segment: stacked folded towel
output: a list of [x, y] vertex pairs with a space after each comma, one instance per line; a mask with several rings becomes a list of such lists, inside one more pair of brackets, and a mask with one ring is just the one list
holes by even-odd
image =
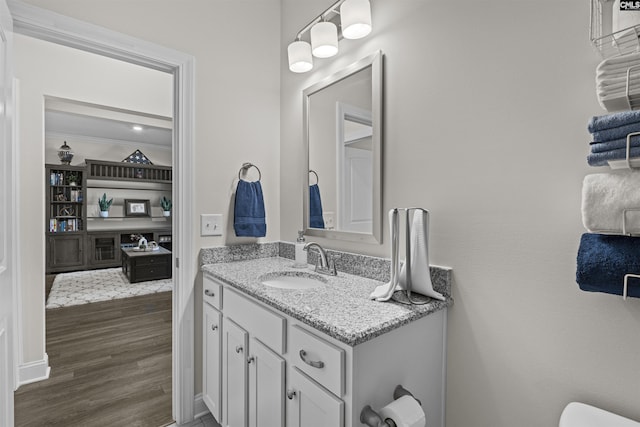
[[[640, 96], [640, 59], [640, 53], [636, 52], [628, 54], [622, 55], [606, 59], [598, 65], [596, 75], [596, 80], [598, 100], [603, 108], [608, 111], [617, 111], [629, 109], [629, 102], [627, 96], [627, 72], [629, 71], [632, 77], [629, 82], [629, 97], [634, 99]], [[638, 66], [638, 68], [631, 68]]]
[[[588, 124], [588, 129], [592, 136], [592, 141], [590, 144], [590, 153], [587, 158], [588, 164], [592, 166], [606, 166], [610, 160], [622, 160], [626, 158], [627, 135], [636, 132], [640, 132], [640, 111], [626, 111], [602, 116], [593, 117]], [[631, 137], [630, 152], [630, 158], [640, 157], [640, 135]]]
[[[622, 295], [624, 286], [624, 275], [629, 274], [640, 274], [640, 238], [625, 236], [590, 234], [582, 234], [577, 257], [576, 282], [583, 291], [601, 292]], [[627, 296], [640, 297], [640, 279], [629, 278]]]
[[[635, 209], [640, 208], [640, 170], [619, 170], [606, 173], [591, 174], [584, 177], [582, 191], [582, 217], [583, 225], [589, 233], [621, 234], [623, 230], [623, 217], [625, 209]], [[630, 211], [626, 213], [626, 233], [640, 234], [640, 212]]]
[[[622, 235], [623, 231], [628, 234], [640, 234], [640, 211], [627, 210], [640, 208], [640, 170], [619, 170], [605, 173], [587, 175], [583, 180], [582, 195], [582, 223], [589, 233], [582, 235], [578, 252], [576, 280], [581, 290], [602, 292], [622, 295], [625, 274], [640, 274], [640, 238]], [[629, 280], [628, 296], [640, 297], [640, 279]]]

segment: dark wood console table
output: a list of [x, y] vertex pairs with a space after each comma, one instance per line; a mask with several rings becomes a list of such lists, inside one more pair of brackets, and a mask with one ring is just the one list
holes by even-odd
[[122, 249], [122, 266], [123, 272], [127, 277], [131, 283], [153, 280], [171, 278], [172, 273], [171, 264], [171, 252], [161, 246], [158, 250], [152, 251], [137, 251], [132, 248]]

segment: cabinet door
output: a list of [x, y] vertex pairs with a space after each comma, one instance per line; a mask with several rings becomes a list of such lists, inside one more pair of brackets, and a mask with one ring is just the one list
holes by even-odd
[[208, 304], [204, 302], [203, 307], [203, 400], [206, 405], [217, 422], [221, 422], [221, 397], [222, 383], [221, 379], [222, 355], [221, 315], [218, 311]]
[[48, 241], [49, 245], [48, 252], [48, 266], [52, 271], [66, 269], [83, 267], [85, 263], [84, 250], [84, 244], [85, 234], [64, 234], [66, 235], [49, 236]]
[[289, 387], [287, 391], [288, 404], [288, 418], [287, 427], [344, 427], [344, 403], [324, 388], [310, 379], [304, 374], [296, 368], [292, 368], [289, 380]]
[[88, 262], [92, 265], [111, 266], [116, 267], [121, 264], [120, 234], [95, 234], [91, 233], [88, 234], [89, 242], [89, 253]]
[[249, 427], [285, 427], [285, 405], [284, 401], [285, 391], [285, 361], [253, 336], [250, 341], [250, 355], [248, 359], [249, 367]]
[[226, 427], [247, 427], [248, 415], [248, 395], [247, 390], [248, 380], [247, 376], [248, 372], [246, 358], [246, 352], [248, 345], [248, 333], [228, 318], [224, 317], [223, 322], [224, 381], [223, 402], [223, 425]]

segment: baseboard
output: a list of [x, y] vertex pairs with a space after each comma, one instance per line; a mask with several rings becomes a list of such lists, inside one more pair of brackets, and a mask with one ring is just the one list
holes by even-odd
[[203, 397], [201, 392], [194, 397], [194, 418], [197, 419], [209, 413], [209, 410], [204, 402]]
[[[194, 421], [186, 423], [179, 426], [180, 427], [201, 427], [213, 425], [217, 425], [214, 419], [211, 415], [203, 400], [202, 394], [200, 393], [194, 397]], [[166, 427], [178, 427], [175, 423]]]
[[18, 386], [49, 379], [50, 369], [48, 361], [48, 356], [45, 352], [43, 360], [26, 363], [18, 366]]

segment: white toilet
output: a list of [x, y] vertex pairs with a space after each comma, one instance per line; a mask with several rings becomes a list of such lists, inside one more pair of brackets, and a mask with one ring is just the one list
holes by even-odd
[[589, 405], [577, 402], [571, 402], [565, 408], [562, 413], [559, 423], [559, 427], [640, 427], [640, 423]]

